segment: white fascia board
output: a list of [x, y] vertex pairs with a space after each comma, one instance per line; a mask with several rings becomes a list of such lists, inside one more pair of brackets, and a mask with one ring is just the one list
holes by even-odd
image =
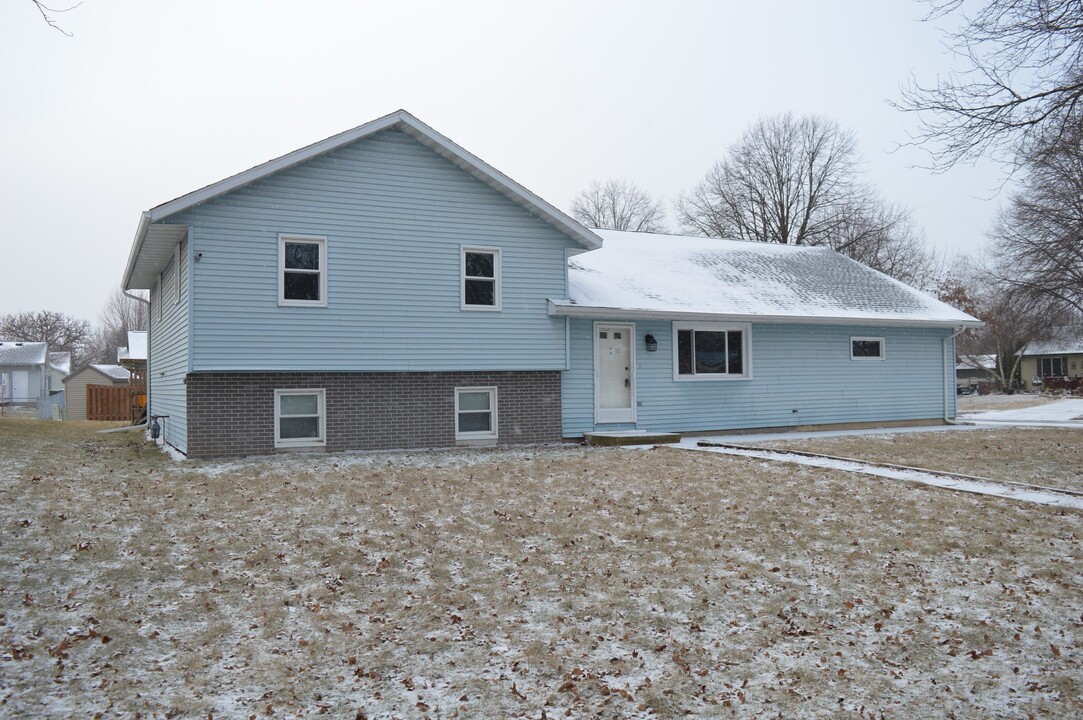
[[122, 290], [128, 290], [132, 289], [129, 284], [138, 256], [141, 251], [146, 234], [147, 229], [151, 221], [151, 214], [148, 212], [142, 212], [129, 256], [122, 282]]
[[754, 323], [828, 325], [959, 328], [980, 327], [985, 323], [974, 320], [932, 320], [865, 317], [838, 317], [736, 314], [697, 312], [680, 312], [638, 309], [630, 309], [572, 305], [547, 299], [548, 315], [556, 317], [578, 317], [602, 320], [629, 320], [633, 319], [675, 321], [747, 322]]
[[144, 212], [139, 225], [124, 278], [124, 286], [126, 290], [148, 226], [192, 207], [375, 133], [394, 127], [407, 130], [407, 134], [509, 197], [529, 211], [571, 236], [586, 248], [595, 249], [602, 247], [602, 239], [578, 223], [560, 210], [402, 109], [294, 151], [174, 199]]

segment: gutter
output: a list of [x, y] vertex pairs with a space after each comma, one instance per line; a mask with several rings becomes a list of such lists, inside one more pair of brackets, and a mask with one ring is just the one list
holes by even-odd
[[956, 335], [968, 328], [982, 327], [985, 323], [979, 320], [931, 320], [865, 317], [820, 317], [777, 315], [757, 315], [749, 314], [651, 310], [643, 309], [580, 306], [547, 299], [548, 315], [556, 317], [581, 317], [602, 320], [633, 320], [716, 321], [720, 320], [755, 323], [827, 325], [887, 326], [894, 327], [958, 328]]
[[[961, 326], [956, 328], [954, 333], [943, 340], [944, 396], [943, 408], [944, 412], [943, 418], [946, 424], [953, 425], [967, 424], [957, 422], [955, 419], [949, 416], [949, 397], [948, 390], [949, 382], [948, 375], [950, 366], [952, 374], [955, 366], [954, 357], [954, 353], [951, 353], [951, 362], [948, 362], [949, 352], [948, 343], [951, 342], [954, 349], [954, 339], [966, 330], [967, 326]], [[951, 386], [954, 388], [955, 383], [951, 381]]]

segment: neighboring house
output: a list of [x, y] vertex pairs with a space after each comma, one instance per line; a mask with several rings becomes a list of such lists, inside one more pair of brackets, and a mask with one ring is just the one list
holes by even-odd
[[55, 394], [63, 389], [63, 380], [71, 371], [71, 352], [47, 352], [47, 383], [49, 394]]
[[118, 365], [100, 364], [89, 364], [64, 378], [65, 400], [65, 419], [70, 420], [86, 420], [86, 385], [126, 386], [129, 384], [131, 373], [125, 368]]
[[0, 403], [8, 404], [29, 405], [36, 404], [39, 398], [47, 397], [50, 386], [49, 352], [47, 342], [11, 342], [0, 342]]
[[147, 360], [148, 336], [147, 331], [127, 331], [127, 347], [117, 347], [117, 360], [118, 364], [136, 373], [145, 370]]
[[1065, 327], [1056, 331], [1050, 339], [1028, 343], [1020, 354], [1020, 374], [1024, 383], [1042, 386], [1061, 386], [1066, 382], [1072, 386], [1079, 386], [1078, 380], [1083, 377], [1083, 328], [1075, 327]]
[[297, 448], [344, 450], [552, 441], [605, 429], [691, 430], [943, 419], [954, 415], [954, 331], [979, 321], [828, 250], [591, 231], [409, 114], [401, 110], [158, 206], [142, 215], [124, 276], [124, 288], [151, 290], [148, 369], [151, 415], [160, 418], [165, 441], [192, 456], [234, 455]]
[[968, 387], [976, 385], [980, 382], [995, 382], [996, 354], [977, 355], [960, 357], [955, 367], [957, 386]]

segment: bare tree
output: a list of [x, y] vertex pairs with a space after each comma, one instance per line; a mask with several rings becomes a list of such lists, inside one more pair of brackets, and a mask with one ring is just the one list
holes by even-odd
[[863, 199], [849, 207], [843, 209], [841, 222], [838, 228], [824, 243], [840, 253], [907, 284], [927, 290], [933, 289], [939, 277], [937, 258], [928, 248], [922, 234], [915, 225], [910, 210], [902, 206], [888, 204], [869, 191]]
[[1022, 350], [1032, 341], [1046, 339], [1069, 318], [1063, 307], [1045, 298], [1033, 296], [997, 279], [995, 271], [984, 265], [963, 261], [939, 279], [936, 293], [940, 299], [984, 321], [984, 327], [965, 330], [956, 339], [957, 356], [968, 359], [973, 367], [984, 367], [983, 356], [995, 356], [995, 366], [987, 369], [988, 376], [1003, 390], [1025, 385], [1025, 378], [1020, 384], [1019, 371]]
[[661, 200], [656, 199], [629, 181], [622, 179], [610, 179], [604, 183], [593, 181], [588, 189], [578, 193], [572, 200], [571, 213], [575, 220], [588, 227], [643, 232], [665, 232], [665, 214]]
[[88, 354], [93, 361], [105, 363], [117, 363], [117, 348], [127, 346], [127, 335], [128, 331], [146, 330], [148, 326], [149, 305], [128, 295], [118, 286], [111, 291], [99, 317], [99, 324], [94, 334]]
[[1075, 129], [1067, 132], [1055, 142], [1041, 147], [1026, 156], [1025, 175], [1019, 191], [1013, 195], [1007, 208], [1002, 212], [992, 233], [995, 251], [1002, 260], [997, 273], [1002, 280], [1037, 302], [1044, 298], [1083, 314], [1083, 145], [1083, 122]]
[[679, 198], [676, 211], [683, 230], [695, 234], [783, 244], [826, 245], [858, 261], [908, 283], [926, 285], [932, 274], [932, 258], [907, 209], [885, 203], [872, 188], [861, 182], [858, 173], [859, 158], [853, 133], [822, 117], [785, 115], [761, 119], [749, 128], [723, 159], [718, 160], [699, 184]]
[[36, 342], [48, 342], [50, 352], [65, 351], [72, 353], [73, 366], [83, 360], [86, 348], [91, 338], [91, 327], [89, 322], [62, 313], [49, 311], [39, 311], [10, 314], [0, 317], [0, 338], [11, 341]]
[[964, 0], [931, 0], [932, 9], [926, 20], [946, 21], [963, 14], [961, 28], [948, 34], [948, 44], [962, 60], [965, 68], [928, 87], [912, 79], [895, 108], [920, 114], [919, 133], [914, 141], [929, 152], [935, 169], [944, 170], [961, 161], [987, 156], [1015, 167], [1019, 151], [1028, 149], [1035, 141], [1054, 142], [1083, 116], [1083, 4], [1078, 0], [991, 0], [971, 18], [963, 15]]
[[701, 182], [688, 193], [682, 193], [677, 203], [678, 220], [685, 231], [703, 235], [788, 244], [818, 244], [835, 232], [844, 220], [843, 208], [851, 204], [860, 192], [855, 177], [859, 159], [853, 132], [842, 129], [833, 121], [813, 116], [795, 117], [789, 113], [779, 116], [762, 118], [750, 127], [722, 160], [717, 161]]

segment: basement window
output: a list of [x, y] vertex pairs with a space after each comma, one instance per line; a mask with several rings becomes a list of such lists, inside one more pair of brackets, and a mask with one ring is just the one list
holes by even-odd
[[280, 389], [274, 391], [275, 415], [275, 448], [284, 448], [322, 447], [326, 445], [325, 431], [326, 421], [324, 389]]
[[855, 360], [882, 360], [885, 358], [884, 349], [884, 339], [881, 337], [851, 337], [851, 358]]
[[497, 387], [467, 387], [455, 389], [456, 440], [482, 440], [494, 441], [498, 439], [497, 399]]
[[326, 307], [327, 299], [326, 238], [314, 236], [279, 235], [279, 292], [278, 305], [283, 306], [297, 306]]

